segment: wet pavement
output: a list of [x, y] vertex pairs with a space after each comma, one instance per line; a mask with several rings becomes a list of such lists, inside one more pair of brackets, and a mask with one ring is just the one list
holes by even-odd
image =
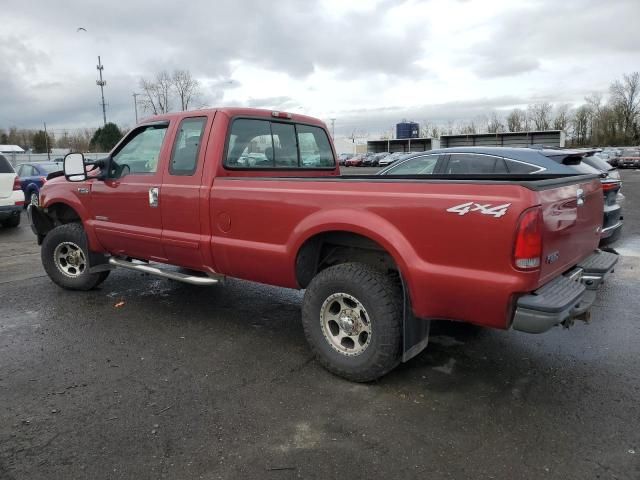
[[217, 287], [194, 287], [120, 270], [113, 272], [100, 289], [88, 293], [62, 291], [45, 277], [35, 239], [26, 224], [15, 230], [0, 230], [0, 479], [146, 478], [205, 479], [375, 478], [486, 479], [640, 479], [640, 313], [640, 171], [623, 171], [626, 227], [618, 248], [623, 255], [615, 273], [601, 290], [589, 325], [579, 323], [569, 330], [558, 328], [540, 336], [484, 329], [442, 322], [434, 326], [428, 349], [374, 384], [351, 384], [324, 371], [311, 357], [300, 325], [300, 292], [233, 280]]

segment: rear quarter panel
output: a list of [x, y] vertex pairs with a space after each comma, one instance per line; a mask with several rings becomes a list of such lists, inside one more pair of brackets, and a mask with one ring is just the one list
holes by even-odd
[[[511, 263], [515, 226], [522, 211], [538, 202], [536, 193], [517, 185], [486, 185], [449, 182], [372, 182], [340, 179], [335, 181], [270, 179], [216, 178], [211, 193], [212, 250], [217, 271], [232, 276], [296, 289], [295, 260], [300, 246], [315, 234], [328, 231], [349, 231], [366, 236], [377, 242], [393, 256], [408, 286], [414, 311], [420, 317], [453, 319], [503, 328], [508, 325], [513, 292], [525, 292], [534, 289], [540, 274], [515, 271]], [[462, 215], [446, 211], [450, 208], [469, 201], [484, 205], [510, 204], [505, 215], [498, 218], [475, 211]]]

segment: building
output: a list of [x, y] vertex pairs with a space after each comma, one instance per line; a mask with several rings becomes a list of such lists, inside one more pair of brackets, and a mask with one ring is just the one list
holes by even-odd
[[20, 147], [16, 145], [0, 145], [0, 153], [7, 154], [13, 154], [24, 153], [25, 151]]
[[404, 121], [396, 124], [396, 138], [399, 139], [418, 138], [420, 134], [420, 128], [419, 124], [415, 122], [410, 122]]
[[403, 139], [387, 139], [368, 141], [367, 144], [367, 151], [372, 153], [389, 152], [391, 153], [396, 152], [420, 152], [439, 148], [439, 143], [437, 139], [425, 138], [407, 138]]
[[511, 132], [496, 133], [443, 135], [440, 136], [440, 147], [444, 148], [468, 146], [494, 146], [513, 147], [544, 146], [560, 148], [564, 148], [566, 135], [564, 131], [558, 130], [549, 130], [545, 131]]

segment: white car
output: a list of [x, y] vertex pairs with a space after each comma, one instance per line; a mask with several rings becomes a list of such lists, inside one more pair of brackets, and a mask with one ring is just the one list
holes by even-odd
[[24, 206], [25, 197], [21, 187], [20, 179], [16, 174], [11, 164], [4, 156], [0, 155], [0, 224], [4, 227], [17, 227], [20, 222], [20, 216]]

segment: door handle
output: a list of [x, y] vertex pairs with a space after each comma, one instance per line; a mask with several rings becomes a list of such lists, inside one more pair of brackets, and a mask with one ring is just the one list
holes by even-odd
[[150, 207], [156, 208], [158, 207], [159, 197], [159, 188], [157, 187], [151, 187], [148, 192], [149, 196], [149, 203]]

